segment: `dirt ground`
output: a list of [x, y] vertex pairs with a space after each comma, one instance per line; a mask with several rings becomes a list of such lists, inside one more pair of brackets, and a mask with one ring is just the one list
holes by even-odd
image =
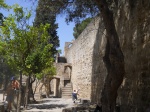
[[[74, 103], [73, 102], [71, 98], [67, 99], [63, 98], [44, 98], [38, 101], [40, 103], [36, 104], [32, 104], [28, 105], [28, 106], [27, 110], [22, 110], [22, 112], [62, 112], [62, 109], [71, 107], [75, 107], [76, 106], [78, 102]], [[5, 105], [8, 103], [3, 101], [3, 96], [1, 92], [0, 97], [0, 102], [4, 103]]]

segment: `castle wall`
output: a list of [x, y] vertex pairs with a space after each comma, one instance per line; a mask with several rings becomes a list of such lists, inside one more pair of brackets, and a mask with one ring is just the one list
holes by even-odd
[[[127, 1], [121, 0], [116, 3], [116, 9], [114, 8], [114, 18], [117, 31], [120, 41], [122, 49], [125, 59], [125, 70], [126, 74], [123, 83], [119, 89], [117, 102], [121, 107], [121, 112], [146, 112], [146, 109], [150, 108], [150, 49], [150, 0], [133, 0]], [[106, 35], [103, 24], [103, 23], [98, 21], [101, 19], [95, 18], [97, 19], [89, 24], [89, 25], [78, 38], [78, 39], [74, 41], [70, 47], [65, 51], [66, 57], [68, 63], [72, 63], [72, 80], [74, 88], [80, 88], [80, 94], [82, 98], [86, 98], [98, 103], [100, 102], [100, 96], [104, 82], [107, 73], [102, 59], [104, 54], [105, 48], [105, 42]]]
[[59, 84], [60, 88], [61, 88], [65, 86], [64, 84], [64, 80], [68, 79], [67, 80], [70, 78], [70, 72], [67, 72], [67, 70], [65, 70], [65, 66], [71, 66], [71, 64], [67, 63], [55, 63], [56, 71], [56, 76], [53, 76], [60, 79], [60, 86]]
[[95, 41], [95, 39], [97, 32], [99, 22], [99, 18], [97, 18], [91, 22], [88, 26], [76, 40], [69, 44], [68, 42], [66, 46], [65, 47], [65, 56], [67, 60], [67, 63], [72, 63], [72, 73], [71, 80], [73, 83], [73, 89], [80, 89], [79, 94], [80, 92], [80, 97], [88, 99], [90, 99], [91, 88], [91, 84], [92, 66], [93, 48]]

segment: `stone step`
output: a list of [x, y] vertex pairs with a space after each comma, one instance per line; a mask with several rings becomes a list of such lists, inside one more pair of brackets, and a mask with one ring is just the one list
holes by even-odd
[[72, 93], [72, 91], [70, 90], [64, 90], [66, 91], [62, 91], [62, 93]]
[[72, 95], [68, 94], [66, 94], [64, 95], [63, 93], [62, 97], [70, 97], [71, 99]]
[[62, 88], [62, 91], [65, 90], [63, 91], [68, 90], [72, 90], [72, 88], [70, 87], [68, 88]]
[[68, 88], [72, 88], [72, 86], [70, 85], [67, 85], [61, 89]]
[[62, 96], [73, 96], [70, 94], [62, 94]]
[[62, 94], [62, 96], [73, 96], [70, 94]]
[[67, 85], [63, 88], [68, 87], [73, 87], [71, 85]]
[[69, 89], [62, 89], [62, 92], [69, 92], [67, 91], [72, 92], [71, 88]]
[[73, 87], [71, 85], [67, 85], [64, 87]]
[[73, 98], [70, 96], [62, 96], [62, 98], [67, 99]]
[[62, 93], [68, 92], [72, 93], [71, 89], [65, 89], [67, 90], [62, 90]]
[[62, 92], [64, 93], [66, 92], [69, 93], [67, 92], [72, 93], [72, 91], [70, 90], [64, 90]]
[[62, 97], [72, 97], [72, 95], [70, 94], [64, 94], [66, 95], [62, 95]]
[[72, 92], [62, 92], [62, 96], [64, 94], [72, 94]]
[[71, 87], [64, 87], [61, 89], [69, 89], [73, 87]]
[[63, 88], [73, 88], [70, 86], [66, 86]]
[[71, 83], [69, 83], [63, 88], [62, 89], [62, 95], [63, 99], [64, 97], [71, 98], [72, 96], [72, 87]]
[[65, 90], [63, 91], [68, 90], [72, 90], [72, 88], [70, 87], [66, 87], [68, 88], [62, 88], [62, 91]]

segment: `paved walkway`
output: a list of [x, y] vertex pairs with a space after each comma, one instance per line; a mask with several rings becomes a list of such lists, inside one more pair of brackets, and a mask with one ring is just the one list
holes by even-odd
[[[30, 104], [27, 110], [22, 111], [25, 112], [62, 112], [62, 109], [71, 107], [75, 107], [76, 106], [76, 102], [75, 105], [70, 97], [70, 99], [58, 98], [45, 98], [39, 101], [41, 102], [38, 104]], [[4, 95], [0, 94], [0, 102], [3, 102], [3, 96]]]

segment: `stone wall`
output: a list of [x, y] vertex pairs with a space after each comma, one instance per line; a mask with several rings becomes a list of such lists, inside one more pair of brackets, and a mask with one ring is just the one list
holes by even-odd
[[[63, 80], [70, 78], [70, 72], [71, 72], [69, 67], [72, 65], [69, 63], [55, 63], [56, 69], [56, 77], [62, 79]], [[55, 76], [54, 75], [54, 77], [55, 77]], [[70, 80], [71, 79], [69, 79], [69, 80]]]
[[53, 64], [56, 66], [56, 76], [54, 76], [54, 79], [58, 79], [53, 82], [54, 86], [54, 96], [56, 92], [57, 96], [62, 97], [62, 88], [63, 88], [68, 84], [66, 83], [70, 83], [71, 73], [71, 64], [69, 63], [59, 63], [61, 62]]
[[66, 43], [65, 48], [65, 56], [67, 60], [67, 63], [72, 63], [72, 73], [71, 80], [73, 83], [73, 89], [79, 89], [80, 87], [80, 97], [90, 99], [91, 88], [91, 84], [92, 66], [93, 48], [95, 42], [95, 38], [97, 33], [99, 21], [99, 18], [95, 18], [82, 33], [76, 40], [70, 43]]
[[[120, 88], [118, 93], [119, 97], [118, 96], [117, 102], [121, 107], [121, 112], [146, 112], [146, 109], [150, 108], [150, 49], [150, 0], [121, 0], [113, 4], [114, 8], [114, 18], [116, 27], [125, 59], [125, 70], [126, 74], [123, 82]], [[92, 21], [89, 25], [78, 38], [78, 39], [73, 42], [72, 46], [66, 47], [65, 51], [67, 62], [72, 63], [72, 80], [74, 88], [80, 88], [80, 94], [82, 98], [90, 99], [95, 103], [100, 101], [100, 96], [106, 74], [106, 69], [102, 59], [104, 54], [105, 48], [105, 38], [106, 34], [104, 28], [103, 23], [100, 19], [96, 18], [96, 19]]]
[[125, 59], [125, 63], [126, 75], [123, 83], [121, 87], [119, 92], [120, 98], [119, 100], [121, 105], [123, 105], [122, 108], [122, 112], [126, 112], [124, 110], [132, 112], [146, 112], [146, 108], [150, 108], [150, 1], [148, 0], [135, 0], [124, 2], [121, 0], [118, 5], [120, 9], [115, 11], [116, 18], [115, 19], [116, 23], [116, 27], [121, 41], [122, 49], [124, 53]]

